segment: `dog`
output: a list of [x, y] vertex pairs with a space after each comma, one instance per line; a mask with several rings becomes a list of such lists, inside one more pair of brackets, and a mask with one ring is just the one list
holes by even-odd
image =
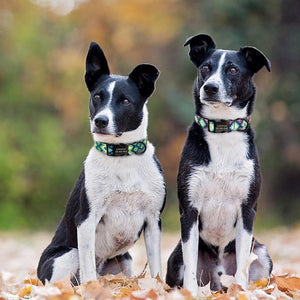
[[[187, 39], [185, 46], [190, 45], [190, 59], [197, 68], [198, 75], [194, 83], [195, 119], [189, 129], [188, 136], [182, 151], [178, 174], [178, 192], [181, 228], [181, 240], [169, 257], [167, 269], [166, 281], [171, 287], [182, 286], [190, 291], [193, 296], [197, 296], [198, 286], [210, 283], [211, 289], [218, 290], [222, 288], [220, 278], [222, 274], [234, 275], [236, 283], [246, 290], [249, 279], [253, 281], [268, 277], [272, 269], [272, 263], [266, 247], [253, 239], [253, 225], [261, 183], [261, 178], [257, 152], [254, 142], [254, 133], [250, 125], [250, 116], [253, 110], [255, 98], [255, 88], [251, 79], [263, 66], [270, 72], [270, 62], [261, 51], [253, 47], [243, 47], [238, 51], [216, 49], [213, 39], [206, 34], [199, 34]], [[257, 257], [250, 265], [249, 257], [252, 250]]]
[[160, 216], [165, 204], [166, 191], [161, 166], [155, 155], [155, 148], [147, 139], [148, 110], [146, 106], [148, 99], [155, 89], [155, 83], [159, 75], [159, 71], [155, 66], [148, 64], [141, 64], [135, 67], [128, 76], [111, 75], [106, 58], [100, 46], [96, 43], [92, 42], [87, 53], [85, 81], [90, 94], [89, 109], [91, 131], [95, 145], [91, 148], [85, 160], [83, 169], [74, 187], [66, 206], [65, 212], [50, 244], [42, 253], [37, 270], [38, 278], [43, 282], [48, 281], [53, 282], [70, 275], [72, 282], [76, 284], [96, 280], [98, 275], [123, 273], [130, 277], [132, 259], [128, 251], [138, 239], [143, 231], [151, 275], [162, 277], [160, 244], [161, 236], [161, 221]]

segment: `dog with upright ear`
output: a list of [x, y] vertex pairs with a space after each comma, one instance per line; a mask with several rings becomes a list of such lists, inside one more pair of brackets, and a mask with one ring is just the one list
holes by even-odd
[[91, 42], [88, 52], [86, 60], [86, 67], [85, 80], [88, 90], [91, 91], [93, 90], [97, 81], [101, 76], [106, 75], [110, 75], [110, 71], [108, 65], [108, 64], [103, 51], [99, 45], [95, 42]]

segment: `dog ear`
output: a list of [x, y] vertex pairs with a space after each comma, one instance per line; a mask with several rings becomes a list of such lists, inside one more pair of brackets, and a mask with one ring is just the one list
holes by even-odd
[[185, 43], [184, 46], [190, 45], [190, 51], [189, 53], [191, 61], [197, 66], [195, 67], [199, 67], [200, 65], [207, 56], [210, 53], [214, 50], [215, 50], [216, 46], [214, 42], [210, 36], [205, 34], [199, 34], [188, 38]]
[[106, 58], [105, 57], [104, 53], [100, 46], [95, 42], [91, 42], [87, 55], [86, 60], [86, 66], [85, 81], [89, 91], [92, 91], [98, 79], [103, 75], [109, 75], [110, 73]]
[[244, 57], [251, 72], [255, 73], [259, 71], [264, 65], [270, 73], [271, 69], [271, 64], [270, 62], [264, 54], [259, 50], [254, 47], [246, 46], [248, 47], [244, 47], [240, 48], [239, 53], [241, 53]]
[[159, 71], [156, 67], [150, 64], [141, 64], [137, 66], [136, 66], [129, 75], [129, 77], [138, 87], [140, 92], [143, 97], [147, 98], [153, 93], [155, 86], [154, 84], [158, 77], [160, 72]]

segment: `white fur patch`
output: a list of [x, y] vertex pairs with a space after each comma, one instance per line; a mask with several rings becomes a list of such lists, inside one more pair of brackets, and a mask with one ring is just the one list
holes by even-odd
[[204, 89], [205, 84], [207, 84], [211, 82], [217, 83], [219, 87], [219, 99], [221, 103], [227, 105], [225, 106], [229, 106], [231, 105], [233, 100], [232, 98], [228, 96], [222, 77], [223, 67], [225, 60], [226, 53], [223, 53], [220, 58], [216, 72], [213, 73], [205, 82], [201, 87], [200, 90], [200, 100], [201, 102], [206, 104], [215, 106], [219, 104], [214, 104], [208, 103], [204, 100], [203, 100], [206, 96]]
[[[109, 122], [107, 128], [108, 133], [111, 134], [115, 134], [116, 132], [115, 128], [113, 111], [111, 109], [111, 104], [113, 92], [115, 87], [116, 81], [114, 81], [110, 83], [107, 88], [107, 91], [109, 95], [109, 99], [104, 109], [103, 109], [98, 113], [95, 116], [93, 120], [91, 120], [91, 132], [93, 132], [96, 126], [94, 122], [94, 120], [101, 116], [103, 116], [107, 117]], [[93, 133], [93, 136], [96, 137], [100, 135], [100, 134]]]
[[[85, 162], [85, 185], [91, 211], [88, 219], [83, 222], [88, 222], [90, 218], [94, 219], [94, 229], [90, 228], [91, 232], [96, 232], [95, 251], [98, 262], [126, 252], [134, 243], [138, 239], [138, 234], [146, 221], [149, 237], [146, 241], [147, 250], [151, 273], [152, 275], [161, 274], [160, 251], [160, 231], [158, 226], [158, 222], [165, 195], [164, 182], [163, 177], [159, 170], [153, 158], [154, 152], [154, 146], [148, 141], [146, 152], [142, 155], [134, 155], [122, 157], [110, 157], [100, 152], [93, 147], [90, 151]], [[138, 128], [135, 132], [143, 132], [142, 128]], [[142, 122], [141, 126], [145, 126], [147, 122]], [[128, 133], [129, 138], [134, 133]], [[86, 247], [87, 250], [92, 247]]]
[[[70, 274], [70, 276], [74, 276], [76, 275], [78, 270], [79, 270], [79, 265], [78, 250], [75, 248], [68, 252], [54, 259], [52, 276], [50, 280], [50, 282], [54, 282], [63, 278], [64, 278]], [[77, 278], [77, 279], [79, 283], [79, 278]]]
[[201, 216], [203, 229], [200, 235], [206, 241], [216, 246], [225, 247], [235, 236], [234, 222], [236, 221], [240, 208], [242, 202], [246, 200], [254, 170], [254, 164], [252, 160], [247, 159], [247, 136], [238, 132], [230, 132], [232, 133], [217, 134], [207, 133], [206, 137], [209, 147], [211, 161], [208, 166], [200, 166], [194, 167], [189, 184], [189, 195], [192, 205], [197, 208]]

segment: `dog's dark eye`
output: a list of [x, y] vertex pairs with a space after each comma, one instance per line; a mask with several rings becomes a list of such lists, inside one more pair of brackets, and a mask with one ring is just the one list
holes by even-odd
[[234, 75], [234, 74], [238, 73], [238, 68], [234, 67], [230, 67], [229, 72]]
[[207, 65], [203, 65], [202, 67], [202, 71], [205, 72], [209, 72], [210, 71], [210, 67]]
[[96, 94], [93, 96], [96, 101], [100, 101], [101, 100], [101, 96], [98, 94]]
[[125, 99], [122, 100], [122, 104], [128, 105], [130, 102], [130, 100], [129, 100], [125, 98]]

